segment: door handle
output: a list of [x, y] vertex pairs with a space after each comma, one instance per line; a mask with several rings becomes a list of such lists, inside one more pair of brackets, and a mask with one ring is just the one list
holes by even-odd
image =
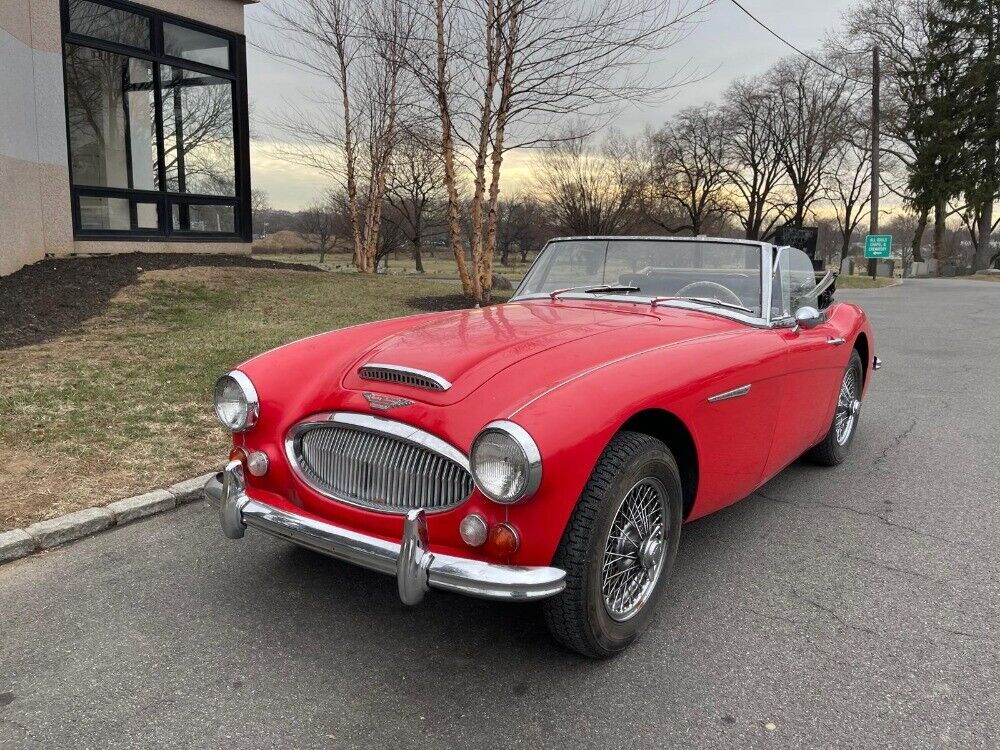
[[828, 344], [836, 346], [839, 346], [845, 343], [846, 341], [844, 338], [838, 337], [836, 338], [828, 338], [827, 341]]

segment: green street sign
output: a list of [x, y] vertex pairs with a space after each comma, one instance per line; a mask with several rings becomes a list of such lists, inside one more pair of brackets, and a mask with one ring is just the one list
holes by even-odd
[[891, 254], [892, 235], [867, 235], [865, 241], [865, 248], [864, 257], [870, 259], [882, 259], [889, 258]]

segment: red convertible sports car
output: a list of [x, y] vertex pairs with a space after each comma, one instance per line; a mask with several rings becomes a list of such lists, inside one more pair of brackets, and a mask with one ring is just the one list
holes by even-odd
[[856, 433], [862, 400], [878, 365], [870, 323], [861, 308], [831, 301], [830, 276], [819, 282], [804, 252], [761, 242], [697, 238], [586, 237], [551, 240], [541, 252], [509, 303], [477, 309], [426, 314], [356, 326], [304, 339], [253, 358], [217, 381], [214, 410], [235, 445], [225, 470], [206, 484], [205, 496], [217, 506], [226, 537], [239, 538], [249, 526], [327, 555], [396, 576], [402, 602], [416, 605], [430, 588], [507, 601], [542, 600], [546, 620], [556, 640], [585, 655], [605, 658], [627, 647], [647, 625], [669, 578], [683, 524], [742, 499], [803, 454], [822, 466], [843, 462]]

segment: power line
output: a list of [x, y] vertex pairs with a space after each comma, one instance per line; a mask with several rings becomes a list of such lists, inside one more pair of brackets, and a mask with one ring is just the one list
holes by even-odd
[[864, 81], [854, 78], [832, 68], [810, 54], [801, 49], [784, 38], [770, 28], [737, 0], [730, 0], [734, 5], [758, 25], [785, 45], [815, 64], [830, 72], [847, 80], [865, 85], [871, 85], [870, 82]]

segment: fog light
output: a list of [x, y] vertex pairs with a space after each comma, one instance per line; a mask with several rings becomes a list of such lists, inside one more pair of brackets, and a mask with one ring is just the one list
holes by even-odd
[[463, 541], [470, 546], [475, 547], [481, 546], [487, 541], [488, 533], [488, 528], [485, 520], [479, 515], [474, 513], [466, 516], [461, 522], [459, 530]]
[[500, 523], [493, 527], [490, 533], [489, 540], [491, 546], [498, 555], [512, 555], [519, 548], [519, 537], [515, 528], [511, 525], [507, 523]]
[[252, 451], [246, 459], [246, 466], [250, 474], [257, 477], [263, 476], [267, 473], [269, 466], [269, 460], [267, 454], [262, 451]]

